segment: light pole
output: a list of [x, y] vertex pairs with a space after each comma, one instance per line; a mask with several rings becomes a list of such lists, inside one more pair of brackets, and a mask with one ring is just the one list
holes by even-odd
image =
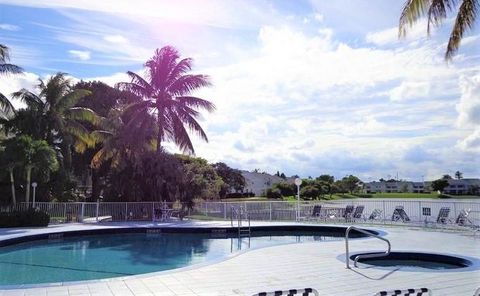
[[35, 208], [36, 196], [36, 190], [37, 184], [36, 182], [32, 182], [31, 187], [32, 185], [33, 191], [32, 206], [34, 208]]
[[297, 187], [297, 208], [296, 221], [298, 221], [300, 216], [300, 185], [302, 184], [302, 180], [300, 178], [296, 178], [294, 182]]

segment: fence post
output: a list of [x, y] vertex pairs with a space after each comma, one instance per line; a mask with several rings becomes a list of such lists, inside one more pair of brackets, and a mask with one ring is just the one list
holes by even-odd
[[67, 222], [67, 214], [66, 216], [67, 208], [67, 204], [68, 203], [64, 202], [64, 210], [63, 217], [65, 218], [65, 222]]
[[272, 221], [272, 201], [269, 201], [269, 220]]
[[386, 224], [386, 213], [385, 200], [381, 201], [383, 202], [383, 214], [384, 212], [383, 216], [384, 215], [383, 223]]
[[419, 211], [418, 222], [421, 222], [422, 212], [421, 201], [417, 202], [419, 203]]
[[85, 202], [82, 202], [81, 207], [81, 215], [80, 219], [81, 217], [81, 222], [83, 222], [84, 218], [84, 210]]
[[125, 202], [125, 221], [129, 220], [128, 219], [128, 204], [129, 203]]
[[154, 214], [154, 202], [152, 202], [152, 208], [151, 206], [152, 212], [151, 213], [152, 221], [153, 223], [155, 219]]
[[208, 216], [208, 204], [205, 200], [204, 204], [205, 202], [205, 216]]
[[228, 203], [224, 202], [224, 218], [226, 221], [227, 217], [227, 204]]
[[96, 222], [98, 222], [99, 218], [99, 199], [97, 199], [96, 210]]

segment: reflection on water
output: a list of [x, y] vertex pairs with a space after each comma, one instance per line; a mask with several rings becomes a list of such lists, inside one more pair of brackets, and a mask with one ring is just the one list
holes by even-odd
[[230, 237], [217, 234], [213, 237], [208, 234], [187, 234], [183, 233], [153, 234], [126, 234], [85, 236], [52, 241], [38, 241], [0, 248], [0, 285], [10, 285], [55, 282], [73, 281], [105, 278], [173, 269], [220, 258], [241, 250], [290, 243], [297, 243], [330, 240], [337, 240], [342, 238], [328, 235], [315, 235], [297, 232], [295, 236], [288, 233], [277, 233], [273, 235], [266, 233], [252, 233], [253, 237]]

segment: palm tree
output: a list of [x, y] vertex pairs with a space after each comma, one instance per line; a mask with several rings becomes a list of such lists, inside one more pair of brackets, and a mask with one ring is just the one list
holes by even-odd
[[140, 102], [132, 104], [127, 110], [132, 113], [132, 118], [128, 125], [136, 125], [143, 120], [146, 113], [153, 114], [156, 118], [157, 131], [156, 138], [156, 149], [159, 154], [162, 150], [161, 145], [163, 141], [173, 141], [183, 152], [194, 153], [194, 149], [186, 128], [195, 133], [204, 140], [209, 140], [197, 120], [200, 115], [199, 108], [212, 112], [215, 108], [214, 104], [206, 100], [191, 95], [193, 91], [211, 85], [208, 76], [199, 74], [187, 74], [192, 68], [192, 58], [181, 59], [177, 50], [169, 45], [156, 50], [154, 56], [145, 63], [145, 78], [132, 72], [126, 72], [131, 78], [131, 82], [124, 82], [116, 85], [121, 89], [129, 91], [144, 99]]
[[[23, 69], [18, 66], [8, 63], [10, 59], [10, 55], [8, 47], [0, 43], [0, 76], [4, 75], [13, 74], [17, 74], [22, 73]], [[9, 99], [4, 95], [0, 92], [0, 109], [6, 114], [10, 114], [15, 110]]]
[[451, 12], [458, 8], [456, 19], [450, 36], [445, 55], [445, 60], [451, 60], [460, 47], [461, 40], [467, 29], [472, 29], [475, 22], [480, 5], [479, 0], [461, 0], [461, 4], [457, 6], [458, 0], [407, 0], [401, 14], [399, 24], [399, 36], [402, 37], [406, 36], [407, 26], [411, 26], [426, 14], [428, 18], [427, 31], [428, 35], [430, 33], [431, 25], [439, 26], [443, 20], [447, 18], [447, 12]]
[[[11, 160], [11, 164], [15, 166], [20, 166], [24, 168], [26, 176], [26, 182], [25, 201], [29, 203], [31, 176], [32, 170], [37, 169], [48, 174], [58, 169], [58, 163], [56, 158], [56, 154], [52, 147], [51, 148], [45, 140], [34, 140], [29, 136], [23, 135], [17, 137], [11, 138], [5, 141], [5, 154], [9, 156]], [[11, 191], [14, 192], [14, 186]], [[13, 178], [12, 174], [11, 170], [11, 178]]]
[[[26, 111], [21, 114], [25, 117], [23, 118], [12, 119], [18, 121], [16, 127], [22, 127], [32, 132], [33, 138], [46, 140], [49, 145], [60, 147], [64, 161], [64, 165], [69, 169], [71, 160], [71, 147], [73, 140], [80, 141], [89, 141], [88, 136], [89, 132], [79, 121], [95, 122], [97, 119], [95, 112], [88, 108], [80, 107], [75, 107], [78, 101], [91, 93], [86, 90], [72, 88], [71, 81], [67, 78], [65, 73], [58, 73], [45, 82], [39, 79], [39, 95], [25, 89], [19, 91], [14, 93], [13, 97], [19, 99], [27, 105]], [[22, 134], [26, 130], [20, 130]], [[34, 122], [34, 127], [30, 124]]]

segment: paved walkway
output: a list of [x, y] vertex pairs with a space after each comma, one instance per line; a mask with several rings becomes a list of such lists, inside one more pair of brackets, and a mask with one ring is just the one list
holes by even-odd
[[[88, 281], [54, 286], [24, 289], [0, 290], [0, 296], [16, 295], [61, 296], [100, 295], [104, 296], [137, 295], [251, 295], [257, 292], [310, 287], [317, 289], [321, 295], [372, 295], [380, 290], [428, 287], [433, 290], [434, 296], [445, 295], [473, 295], [474, 291], [480, 287], [480, 267], [478, 263], [465, 271], [446, 271], [428, 272], [366, 268], [349, 270], [345, 268], [344, 257], [345, 247], [343, 241], [323, 241], [318, 242], [284, 245], [252, 250], [218, 263], [196, 267], [129, 277], [95, 281]], [[480, 235], [475, 237], [470, 233], [453, 233], [403, 227], [379, 227], [374, 227], [385, 231], [394, 251], [418, 251], [444, 253], [480, 258]], [[84, 229], [95, 227], [124, 227], [126, 224], [90, 225], [71, 225], [53, 226], [46, 229], [0, 229], [0, 239], [48, 231], [53, 232]], [[384, 250], [384, 242], [373, 239], [351, 240], [351, 252], [363, 251]], [[201, 227], [222, 226], [230, 226], [225, 222], [191, 222], [178, 224], [172, 223], [167, 225], [178, 227], [193, 226]], [[254, 223], [254, 225], [276, 225], [288, 223]], [[149, 227], [152, 223], [134, 223], [140, 227]]]

